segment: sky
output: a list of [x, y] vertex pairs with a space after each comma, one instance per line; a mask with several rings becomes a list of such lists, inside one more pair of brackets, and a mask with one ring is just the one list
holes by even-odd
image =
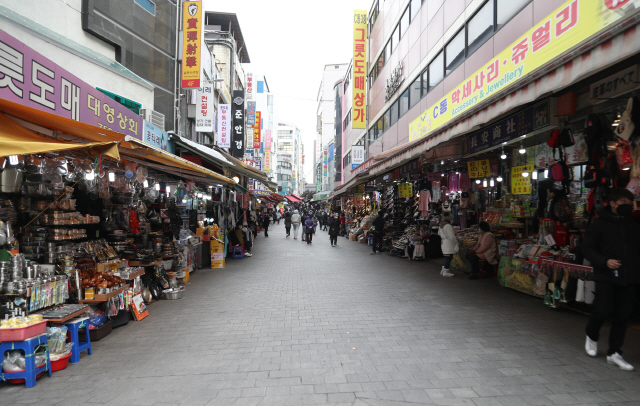
[[245, 72], [258, 72], [265, 75], [271, 92], [274, 96], [274, 127], [278, 121], [296, 124], [300, 128], [306, 157], [304, 169], [307, 182], [313, 182], [313, 141], [316, 137], [317, 97], [325, 64], [347, 63], [351, 60], [353, 29], [353, 10], [369, 10], [373, 0], [323, 0], [319, 1], [299, 0], [235, 0], [223, 2], [218, 0], [204, 0], [204, 10], [236, 13], [245, 40], [251, 63], [243, 65]]

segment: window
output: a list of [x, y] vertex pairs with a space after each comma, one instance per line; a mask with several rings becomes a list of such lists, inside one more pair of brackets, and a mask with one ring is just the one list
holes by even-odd
[[428, 69], [426, 69], [422, 74], [422, 90], [421, 97], [425, 97], [428, 92]]
[[465, 32], [462, 28], [445, 47], [446, 61], [446, 70], [445, 74], [447, 75], [450, 73], [464, 61], [465, 55]]
[[288, 162], [282, 161], [278, 161], [277, 167], [283, 169], [292, 169], [292, 164]]
[[391, 51], [389, 55], [390, 56], [393, 51], [395, 51], [399, 43], [400, 39], [400, 27], [398, 24], [395, 29], [390, 40], [391, 46]]
[[278, 150], [283, 151], [293, 151], [293, 147], [292, 142], [279, 142], [278, 145]]
[[377, 1], [374, 6], [373, 6], [371, 10], [371, 14], [369, 22], [369, 33], [371, 33], [371, 30], [375, 23], [377, 19], [377, 17], [379, 13], [379, 4]]
[[441, 82], [444, 77], [444, 65], [443, 67], [444, 56], [441, 51], [436, 58], [430, 63], [428, 68], [429, 72], [429, 83], [428, 90], [430, 91], [437, 85]]
[[392, 126], [397, 122], [398, 118], [399, 104], [399, 100], [396, 100], [392, 105], [390, 109], [391, 114], [390, 119], [390, 126]]
[[422, 86], [421, 81], [421, 76], [418, 76], [412, 84], [411, 83], [410, 89], [410, 93], [409, 97], [410, 101], [410, 108], [412, 108], [421, 98], [421, 90]]
[[373, 141], [378, 138], [378, 136], [377, 127], [375, 126], [369, 130], [368, 135], [370, 141]]
[[497, 0], [497, 25], [496, 29], [498, 29], [505, 25], [508, 22], [526, 6], [532, 0]]
[[399, 38], [402, 38], [407, 31], [409, 27], [410, 23], [410, 10], [411, 9], [407, 8], [404, 13], [400, 21], [399, 27], [400, 29]]
[[136, 4], [137, 4], [151, 14], [155, 16], [155, 10], [156, 4], [149, 0], [134, 0]]
[[411, 10], [411, 21], [415, 21], [414, 20], [417, 15], [419, 10], [420, 10], [422, 2], [422, 0], [411, 0], [410, 8]]
[[470, 55], [489, 39], [492, 35], [494, 31], [494, 0], [489, 0], [471, 19], [467, 25], [468, 35], [468, 51], [467, 55]]
[[409, 95], [410, 91], [408, 88], [402, 95], [400, 98], [399, 117], [402, 117], [409, 109]]
[[384, 114], [384, 131], [388, 130], [391, 125], [391, 111], [389, 108]]
[[378, 131], [377, 132], [377, 137], [381, 136], [384, 132], [385, 131], [384, 122], [384, 118], [382, 117], [377, 121], [376, 126]]

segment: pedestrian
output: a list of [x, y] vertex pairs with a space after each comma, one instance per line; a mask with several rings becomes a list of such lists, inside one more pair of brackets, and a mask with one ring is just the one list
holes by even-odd
[[294, 240], [297, 240], [298, 231], [301, 221], [301, 217], [298, 211], [299, 210], [294, 210], [293, 214], [291, 217], [291, 223], [293, 227], [294, 236]]
[[268, 229], [271, 219], [271, 218], [270, 214], [266, 214], [264, 217], [263, 221], [263, 225], [265, 236], [265, 237], [269, 237], [268, 234]]
[[384, 229], [384, 213], [381, 209], [378, 213], [378, 216], [373, 222], [374, 229], [373, 234], [373, 240], [372, 253], [369, 255], [375, 255], [377, 250], [380, 255], [382, 252], [382, 237]]
[[611, 314], [612, 319], [606, 360], [610, 364], [616, 365], [623, 370], [630, 371], [635, 368], [623, 359], [621, 348], [624, 342], [628, 320], [634, 308], [634, 300], [640, 278], [640, 225], [632, 219], [634, 195], [628, 189], [613, 189], [607, 195], [608, 205], [601, 211], [599, 216], [587, 230], [582, 246], [582, 253], [594, 268], [593, 277], [596, 283], [593, 307], [586, 329], [586, 341], [585, 348], [588, 355], [593, 357], [597, 356], [597, 348], [601, 327]]
[[308, 216], [304, 224], [305, 227], [306, 241], [308, 245], [312, 243], [312, 239], [314, 231], [315, 223], [311, 217], [312, 216]]
[[290, 233], [292, 222], [291, 218], [291, 214], [289, 211], [285, 211], [284, 214], [284, 221], [286, 233], [286, 238], [290, 237]]
[[236, 226], [235, 235], [236, 238], [234, 239], [235, 245], [238, 245], [243, 247], [244, 251], [244, 256], [250, 257], [253, 255], [250, 253], [251, 243], [245, 238], [244, 233], [244, 231], [242, 226], [239, 222]]
[[438, 234], [441, 238], [441, 246], [442, 252], [445, 258], [441, 271], [441, 275], [447, 277], [451, 277], [455, 275], [449, 271], [453, 256], [455, 254], [459, 251], [459, 245], [456, 238], [455, 233], [451, 224], [453, 217], [449, 212], [441, 216], [438, 232]]
[[312, 219], [314, 223], [313, 230], [313, 231], [314, 236], [316, 232], [316, 228], [318, 223], [318, 219], [316, 215], [314, 214], [312, 217]]
[[344, 211], [342, 211], [339, 219], [340, 223], [340, 234], [343, 236], [347, 235], [346, 234], [346, 219]]
[[335, 213], [333, 217], [329, 222], [329, 230], [328, 230], [330, 238], [331, 246], [334, 247], [338, 247], [337, 242], [337, 238], [340, 231], [340, 223], [337, 212]]
[[245, 256], [252, 257], [251, 250], [253, 243], [254, 237], [251, 229], [247, 226], [242, 226], [242, 230], [244, 237]]
[[486, 221], [481, 221], [479, 225], [481, 233], [477, 243], [473, 249], [469, 254], [469, 260], [471, 264], [471, 274], [468, 279], [479, 279], [479, 261], [483, 260], [492, 265], [497, 264], [496, 255], [496, 247], [495, 238], [490, 231], [490, 226]]
[[330, 219], [325, 210], [322, 214], [322, 219], [323, 231], [327, 231], [327, 227]]

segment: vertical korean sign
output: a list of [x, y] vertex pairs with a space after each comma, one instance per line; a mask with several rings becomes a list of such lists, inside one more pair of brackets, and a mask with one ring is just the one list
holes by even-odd
[[323, 185], [328, 185], [328, 149], [326, 145], [323, 149], [323, 168], [322, 173]]
[[264, 172], [266, 173], [270, 172], [271, 164], [271, 130], [265, 130], [264, 149]]
[[255, 125], [256, 119], [255, 112], [256, 114], [256, 102], [254, 101], [247, 101], [247, 110], [246, 114], [247, 118], [247, 126], [251, 126]]
[[196, 131], [201, 132], [213, 132], [214, 113], [213, 100], [213, 88], [210, 84], [197, 89], [196, 95], [196, 115], [195, 119], [196, 123]]
[[200, 88], [202, 76], [201, 61], [201, 55], [203, 44], [203, 30], [202, 1], [188, 1], [183, 3], [183, 43], [182, 66], [182, 88]]
[[360, 10], [354, 10], [354, 17], [353, 59], [353, 65], [352, 70], [353, 74], [352, 87], [352, 118], [352, 128], [357, 129], [366, 129], [366, 84], [367, 22], [367, 15], [366, 11]]
[[240, 90], [234, 90], [233, 92], [232, 109], [233, 123], [231, 144], [230, 151], [231, 155], [239, 159], [243, 157], [245, 151], [244, 144], [244, 127], [245, 123], [244, 116], [244, 91]]
[[247, 73], [246, 76], [246, 91], [245, 89], [246, 100], [252, 100], [253, 98], [253, 77], [252, 73]]
[[[512, 194], [531, 194], [531, 180], [530, 175], [533, 170], [533, 165], [526, 165], [524, 166], [517, 166], [512, 168], [511, 181], [511, 189]], [[526, 171], [529, 175], [526, 177], [522, 176]]]
[[229, 104], [219, 104], [218, 109], [218, 121], [217, 142], [218, 146], [222, 148], [230, 148], [231, 128], [231, 109]]
[[258, 110], [255, 114], [255, 122], [253, 130], [253, 149], [260, 149], [261, 137], [261, 114]]

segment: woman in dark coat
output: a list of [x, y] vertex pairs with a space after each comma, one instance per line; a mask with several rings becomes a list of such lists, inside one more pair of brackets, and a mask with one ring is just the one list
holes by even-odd
[[331, 245], [333, 247], [338, 247], [337, 242], [337, 238], [340, 232], [340, 221], [338, 217], [338, 216], [337, 212], [329, 221], [329, 233]]

